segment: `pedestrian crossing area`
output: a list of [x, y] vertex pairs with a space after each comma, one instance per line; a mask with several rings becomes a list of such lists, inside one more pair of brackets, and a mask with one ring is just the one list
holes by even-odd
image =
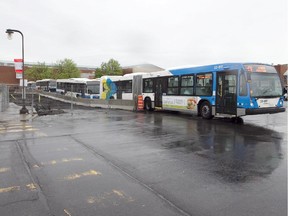
[[35, 128], [30, 124], [25, 123], [21, 122], [1, 122], [0, 120], [0, 134], [11, 133], [13, 133], [26, 132], [38, 130]]

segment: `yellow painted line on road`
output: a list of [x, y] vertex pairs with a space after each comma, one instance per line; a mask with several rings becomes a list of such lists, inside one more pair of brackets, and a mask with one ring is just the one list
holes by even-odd
[[115, 190], [112, 191], [112, 192], [122, 198], [124, 197], [124, 195], [121, 191]]
[[88, 176], [97, 175], [101, 175], [101, 173], [94, 170], [92, 170], [82, 173], [83, 176]]
[[[10, 186], [12, 187], [0, 188], [0, 193], [5, 193], [17, 191], [20, 191], [21, 187], [19, 186]], [[35, 184], [33, 183], [29, 183], [31, 184], [27, 184], [26, 187], [28, 190], [33, 191], [37, 190], [37, 188]], [[23, 190], [23, 187], [22, 188]]]
[[69, 216], [73, 216], [67, 211], [69, 210], [64, 209], [64, 212]]
[[13, 187], [1, 188], [0, 189], [0, 193], [5, 193], [9, 192], [18, 191], [20, 190], [20, 186], [11, 186]]
[[3, 133], [1, 134], [6, 133], [13, 133], [26, 132], [37, 131], [38, 129], [33, 128], [29, 128], [27, 129], [12, 129], [4, 130], [0, 130], [0, 134]]
[[92, 170], [78, 174], [75, 174], [69, 175], [63, 178], [66, 180], [74, 180], [80, 178], [84, 176], [93, 176], [102, 175], [101, 173], [95, 170]]
[[22, 124], [16, 124], [10, 123], [12, 124], [7, 124], [1, 125], [0, 130], [0, 134], [7, 133], [16, 133], [25, 131], [26, 132], [39, 130], [37, 129], [32, 127], [32, 125]]
[[41, 165], [55, 165], [61, 163], [66, 163], [76, 161], [83, 161], [83, 158], [71, 158], [69, 159], [65, 158], [60, 160], [56, 161], [58, 160], [53, 160], [46, 162], [41, 162]]
[[34, 191], [37, 189], [35, 184], [33, 183], [29, 184], [26, 185], [26, 186], [29, 190]]
[[8, 130], [17, 129], [29, 129], [33, 127], [30, 125], [23, 125], [25, 126], [21, 125], [9, 125], [5, 128], [3, 128]]
[[5, 172], [10, 171], [10, 168], [4, 167], [0, 167], [0, 173], [4, 173]]
[[[89, 196], [86, 201], [88, 202], [86, 203], [92, 204], [96, 203], [104, 206], [111, 205], [118, 205], [117, 202], [118, 201], [124, 202], [127, 203], [133, 202], [135, 201], [132, 197], [127, 195], [122, 191], [114, 189], [110, 192], [106, 192], [97, 196]], [[116, 201], [115, 199], [116, 197]]]

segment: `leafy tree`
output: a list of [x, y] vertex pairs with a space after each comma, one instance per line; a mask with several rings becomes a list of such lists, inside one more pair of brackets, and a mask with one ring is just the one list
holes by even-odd
[[106, 63], [104, 61], [101, 65], [101, 67], [96, 68], [95, 73], [95, 77], [100, 77], [104, 75], [122, 75], [122, 69], [120, 65], [117, 60], [111, 59]]
[[39, 63], [38, 61], [38, 64], [31, 67], [25, 70], [25, 77], [30, 81], [34, 81], [44, 79], [51, 78], [53, 70], [52, 68], [45, 65], [45, 63]]
[[72, 61], [74, 60], [69, 59], [65, 59], [57, 62], [54, 68], [54, 72], [53, 76], [58, 79], [73, 78], [79, 78], [80, 76], [80, 71], [77, 67], [77, 65]]
[[95, 71], [95, 78], [100, 78], [103, 74], [104, 76], [104, 74], [101, 69], [102, 68], [97, 67]]
[[25, 70], [25, 77], [30, 81], [34, 81], [44, 79], [59, 79], [72, 78], [76, 78], [80, 77], [80, 70], [78, 69], [76, 64], [70, 59], [59, 60], [53, 67], [46, 66], [45, 63], [38, 63], [37, 65], [33, 65], [32, 67]]

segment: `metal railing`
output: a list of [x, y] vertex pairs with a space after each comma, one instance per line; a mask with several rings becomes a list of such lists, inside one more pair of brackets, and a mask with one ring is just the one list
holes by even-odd
[[6, 110], [8, 108], [9, 104], [9, 87], [7, 85], [1, 84], [0, 85], [0, 112], [2, 112]]

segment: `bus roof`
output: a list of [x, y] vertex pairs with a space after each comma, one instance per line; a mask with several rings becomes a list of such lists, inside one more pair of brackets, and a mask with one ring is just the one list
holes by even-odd
[[96, 79], [80, 78], [71, 78], [67, 79], [57, 79], [57, 82], [60, 83], [81, 83], [79, 84], [83, 83], [85, 84], [93, 82], [99, 82], [100, 80], [101, 79]]
[[42, 82], [57, 81], [54, 79], [43, 79], [41, 80], [36, 80], [36, 83], [39, 82], [37, 83]]
[[186, 67], [175, 69], [170, 69], [169, 71], [174, 75], [179, 75], [204, 72], [220, 71], [227, 70], [233, 70], [237, 69], [242, 68], [244, 64], [253, 64], [264, 65], [268, 65], [270, 64], [256, 63], [224, 63], [220, 64], [216, 64], [201, 66], [190, 67]]

